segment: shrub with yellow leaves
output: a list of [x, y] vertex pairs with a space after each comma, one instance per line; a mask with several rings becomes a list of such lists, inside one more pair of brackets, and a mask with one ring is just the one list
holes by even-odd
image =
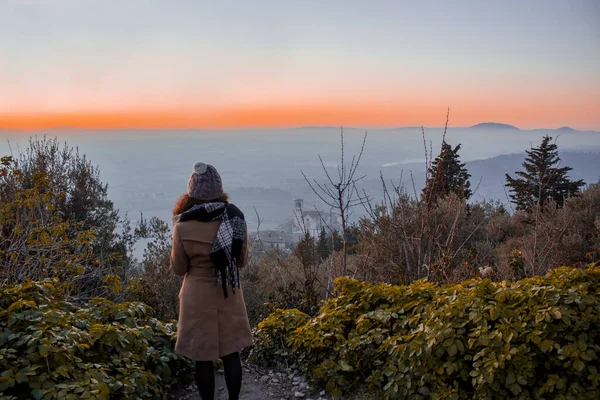
[[334, 398], [340, 398], [362, 386], [380, 392], [381, 396], [390, 399], [469, 399], [473, 398], [500, 399], [512, 398], [517, 399], [597, 399], [600, 395], [600, 374], [598, 370], [598, 357], [600, 353], [600, 268], [592, 265], [586, 270], [563, 267], [551, 271], [545, 276], [537, 276], [516, 281], [493, 282], [488, 279], [475, 279], [456, 284], [441, 286], [422, 280], [405, 287], [386, 284], [375, 285], [339, 277], [336, 282], [338, 296], [326, 302], [318, 315], [312, 318], [295, 310], [278, 310], [259, 324], [253, 356], [256, 360], [275, 354], [301, 366], [317, 387], [325, 387]]

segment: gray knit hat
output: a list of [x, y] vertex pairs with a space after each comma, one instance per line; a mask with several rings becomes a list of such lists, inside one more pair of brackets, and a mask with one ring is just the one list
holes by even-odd
[[221, 177], [217, 171], [212, 165], [201, 162], [195, 162], [192, 173], [188, 182], [188, 195], [192, 198], [205, 201], [217, 199], [223, 195], [223, 189]]

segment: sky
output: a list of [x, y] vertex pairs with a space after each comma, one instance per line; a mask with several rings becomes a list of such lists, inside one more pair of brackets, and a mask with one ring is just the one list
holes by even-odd
[[321, 126], [442, 126], [450, 107], [450, 126], [465, 126], [491, 121], [514, 124], [524, 129], [561, 127], [600, 130], [600, 1], [596, 0], [463, 0], [449, 1], [357, 0], [215, 0], [0, 0], [0, 128], [28, 129], [67, 126], [86, 128], [209, 128]]

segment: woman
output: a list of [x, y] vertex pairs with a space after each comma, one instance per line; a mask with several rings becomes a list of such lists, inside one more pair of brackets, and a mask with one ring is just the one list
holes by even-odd
[[248, 259], [247, 229], [243, 213], [235, 206], [228, 202], [228, 197], [223, 191], [221, 178], [214, 167], [198, 161], [194, 166], [189, 180], [187, 193], [180, 198], [174, 209], [174, 224], [171, 266], [174, 273], [185, 277], [179, 295], [180, 307], [175, 352], [196, 361], [196, 380], [202, 400], [212, 400], [214, 396], [214, 377], [213, 360], [223, 359], [225, 378], [230, 400], [238, 400], [241, 387], [242, 370], [239, 352], [253, 342], [239, 277], [239, 268], [244, 266]]

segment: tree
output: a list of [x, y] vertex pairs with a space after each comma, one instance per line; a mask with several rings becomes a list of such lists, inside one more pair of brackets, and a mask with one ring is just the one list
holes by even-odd
[[80, 224], [82, 229], [94, 231], [95, 237], [92, 245], [94, 255], [99, 258], [116, 266], [129, 264], [128, 251], [135, 240], [125, 234], [127, 221], [121, 218], [108, 196], [108, 186], [100, 180], [100, 170], [90, 162], [85, 155], [80, 154], [77, 148], [61, 145], [56, 138], [30, 138], [28, 147], [15, 161], [16, 166], [22, 173], [22, 185], [26, 190], [35, 187], [34, 177], [40, 174], [45, 176], [49, 184], [54, 185], [57, 191], [65, 195], [56, 199], [55, 206], [60, 214], [71, 222]]
[[332, 177], [324, 163], [322, 158], [319, 154], [319, 159], [324, 173], [327, 179], [326, 183], [320, 183], [315, 179], [311, 180], [302, 172], [303, 177], [311, 189], [324, 204], [335, 210], [341, 221], [342, 257], [343, 274], [347, 276], [347, 238], [349, 218], [353, 207], [363, 204], [365, 199], [361, 197], [357, 189], [356, 184], [365, 177], [363, 176], [357, 178], [356, 173], [359, 166], [366, 142], [367, 134], [365, 133], [360, 151], [357, 155], [353, 155], [349, 166], [344, 146], [344, 134], [342, 128], [341, 133], [341, 149], [340, 165], [337, 166], [337, 177]]
[[64, 194], [48, 178], [46, 174], [40, 172], [33, 175], [27, 186], [24, 185], [25, 176], [11, 157], [1, 157], [0, 162], [0, 286], [12, 283], [56, 277], [69, 286], [69, 293], [78, 296], [106, 296], [102, 281], [103, 277], [112, 272], [94, 257], [92, 245], [95, 239], [95, 232], [84, 228], [81, 223], [65, 219], [56, 205], [64, 198]]
[[321, 231], [318, 238], [316, 246], [317, 246], [317, 252], [321, 260], [324, 260], [328, 258], [331, 253], [331, 249], [330, 248], [328, 238], [325, 229], [325, 227], [322, 227]]
[[428, 176], [422, 195], [427, 205], [431, 205], [436, 203], [438, 199], [454, 193], [461, 198], [468, 199], [472, 194], [470, 187], [470, 174], [468, 173], [464, 163], [460, 163], [458, 152], [461, 148], [460, 144], [453, 148], [444, 140], [441, 149], [440, 153], [433, 162], [428, 171]]
[[136, 279], [128, 280], [127, 300], [143, 302], [152, 308], [156, 317], [163, 321], [170, 321], [178, 318], [179, 308], [178, 294], [181, 287], [182, 278], [177, 276], [170, 271], [171, 230], [168, 224], [156, 217], [146, 220], [142, 214], [140, 220], [134, 231], [134, 237], [148, 239], [141, 263], [142, 269]]
[[[319, 256], [317, 252], [317, 247], [314, 238], [307, 231], [304, 236], [298, 243], [295, 248], [294, 253], [298, 258], [305, 269], [311, 270], [317, 264], [319, 260]], [[311, 273], [305, 275], [309, 280], [311, 277]]]
[[512, 193], [510, 196], [511, 200], [516, 206], [518, 210], [526, 210], [538, 207], [542, 208], [547, 201], [552, 200], [561, 208], [564, 204], [565, 199], [579, 192], [585, 184], [583, 180], [570, 180], [566, 174], [573, 169], [567, 166], [559, 168], [560, 162], [556, 143], [551, 142], [552, 137], [546, 135], [539, 146], [526, 151], [527, 155], [523, 164], [525, 170], [516, 172], [516, 179], [506, 173], [507, 185]]
[[331, 236], [329, 240], [330, 245], [328, 246], [335, 252], [343, 250], [345, 254], [346, 245], [347, 247], [347, 243], [348, 242], [344, 243], [343, 236], [338, 230], [334, 230], [331, 235]]

